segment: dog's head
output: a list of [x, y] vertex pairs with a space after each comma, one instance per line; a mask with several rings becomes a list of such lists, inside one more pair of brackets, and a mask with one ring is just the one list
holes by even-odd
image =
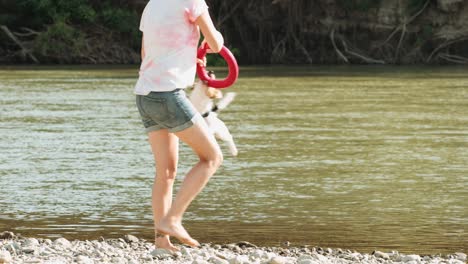
[[[207, 87], [206, 88], [205, 93], [210, 99], [219, 99], [223, 97], [223, 96], [222, 92], [218, 89], [212, 87], [208, 87], [207, 85], [203, 85]], [[212, 79], [216, 79], [216, 77], [213, 71], [209, 71], [208, 74]]]

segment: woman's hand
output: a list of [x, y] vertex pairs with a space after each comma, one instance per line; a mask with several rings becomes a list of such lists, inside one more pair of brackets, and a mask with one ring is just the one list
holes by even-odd
[[[205, 45], [208, 43], [205, 38], [201, 43], [200, 47], [204, 47], [204, 45]], [[207, 50], [207, 53], [216, 53], [214, 51], [209, 48]], [[209, 47], [209, 43], [208, 46]]]
[[202, 58], [204, 59], [198, 59], [197, 57], [197, 64], [201, 65], [202, 67], [206, 67], [207, 61], [206, 57], [206, 56]]

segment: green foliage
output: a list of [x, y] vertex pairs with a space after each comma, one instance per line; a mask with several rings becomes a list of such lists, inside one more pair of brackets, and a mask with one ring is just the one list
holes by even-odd
[[[226, 67], [227, 65], [227, 64], [223, 57], [218, 54], [207, 54], [207, 66], [220, 67]], [[234, 56], [237, 58], [240, 56], [240, 50], [236, 48], [231, 48], [233, 49], [230, 49]]]
[[85, 46], [85, 37], [83, 33], [62, 21], [57, 21], [57, 22], [49, 26], [45, 32], [40, 34], [34, 41], [34, 52], [44, 57], [49, 57], [56, 58], [60, 62], [70, 62], [75, 57], [79, 56], [80, 52]]
[[87, 0], [20, 0], [18, 3], [21, 9], [40, 17], [43, 23], [52, 23], [61, 20], [63, 20], [81, 24], [94, 22], [96, 18], [96, 11], [92, 7]]
[[372, 8], [378, 7], [380, 4], [381, 0], [336, 0], [337, 4], [345, 9], [345, 10], [350, 11], [364, 11], [362, 12], [368, 11]]
[[101, 12], [100, 16], [105, 25], [109, 28], [117, 31], [123, 33], [131, 33], [138, 30], [139, 21], [139, 17], [136, 12], [120, 8], [111, 7], [107, 7]]
[[416, 12], [422, 8], [427, 1], [428, 0], [409, 0], [407, 5], [407, 9], [410, 14], [412, 14]]
[[427, 24], [423, 26], [422, 30], [422, 34], [425, 39], [428, 39], [432, 37], [433, 35], [433, 27], [431, 25]]
[[129, 8], [114, 7], [109, 4], [109, 2], [105, 2], [101, 8], [102, 11], [99, 14], [99, 19], [102, 23], [104, 25], [113, 32], [117, 32], [126, 36], [125, 38], [125, 42], [129, 43], [133, 49], [139, 49], [141, 44], [141, 33], [138, 28], [139, 28], [139, 16], [136, 11]]
[[15, 22], [16, 21], [16, 17], [14, 15], [10, 14], [0, 14], [0, 25], [7, 25], [7, 26]]

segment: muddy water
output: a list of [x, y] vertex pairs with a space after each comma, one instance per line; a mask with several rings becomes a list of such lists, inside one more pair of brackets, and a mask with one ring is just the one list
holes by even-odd
[[[236, 158], [230, 157], [224, 144], [225, 164], [186, 213], [186, 227], [200, 241], [217, 243], [244, 240], [263, 245], [278, 245], [287, 240], [294, 245], [315, 245], [346, 248], [368, 251], [375, 249], [425, 253], [467, 251], [468, 247], [468, 74], [468, 68], [313, 67], [242, 68], [239, 82], [230, 90], [238, 93], [236, 100], [220, 114], [234, 136], [241, 155]], [[152, 157], [135, 106], [132, 91], [138, 70], [134, 67], [100, 68], [75, 67], [67, 68], [3, 68], [0, 73], [0, 230], [10, 230], [31, 236], [94, 239], [101, 236], [114, 237], [130, 233], [149, 239], [152, 235], [150, 192], [154, 172]], [[186, 146], [182, 146], [177, 185], [196, 158]]]

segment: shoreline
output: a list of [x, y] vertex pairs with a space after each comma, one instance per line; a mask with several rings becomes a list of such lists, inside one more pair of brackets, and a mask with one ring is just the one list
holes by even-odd
[[0, 263], [40, 263], [44, 264], [75, 263], [87, 264], [100, 263], [132, 264], [141, 263], [154, 263], [233, 264], [255, 263], [262, 264], [287, 264], [291, 263], [310, 264], [333, 263], [406, 263], [410, 264], [429, 263], [438, 263], [461, 264], [467, 262], [467, 254], [459, 252], [444, 255], [440, 254], [430, 255], [403, 254], [396, 251], [388, 252], [375, 251], [370, 253], [361, 253], [353, 250], [312, 247], [265, 247], [257, 246], [248, 242], [241, 242], [221, 245], [217, 244], [204, 244], [199, 248], [191, 248], [179, 245], [180, 252], [172, 253], [163, 249], [155, 249], [152, 242], [130, 235], [126, 235], [121, 238], [113, 239], [100, 238], [99, 240], [76, 240], [70, 241], [64, 238], [58, 238], [54, 240], [39, 238], [30, 238], [18, 236], [11, 232], [2, 232], [0, 236]]

